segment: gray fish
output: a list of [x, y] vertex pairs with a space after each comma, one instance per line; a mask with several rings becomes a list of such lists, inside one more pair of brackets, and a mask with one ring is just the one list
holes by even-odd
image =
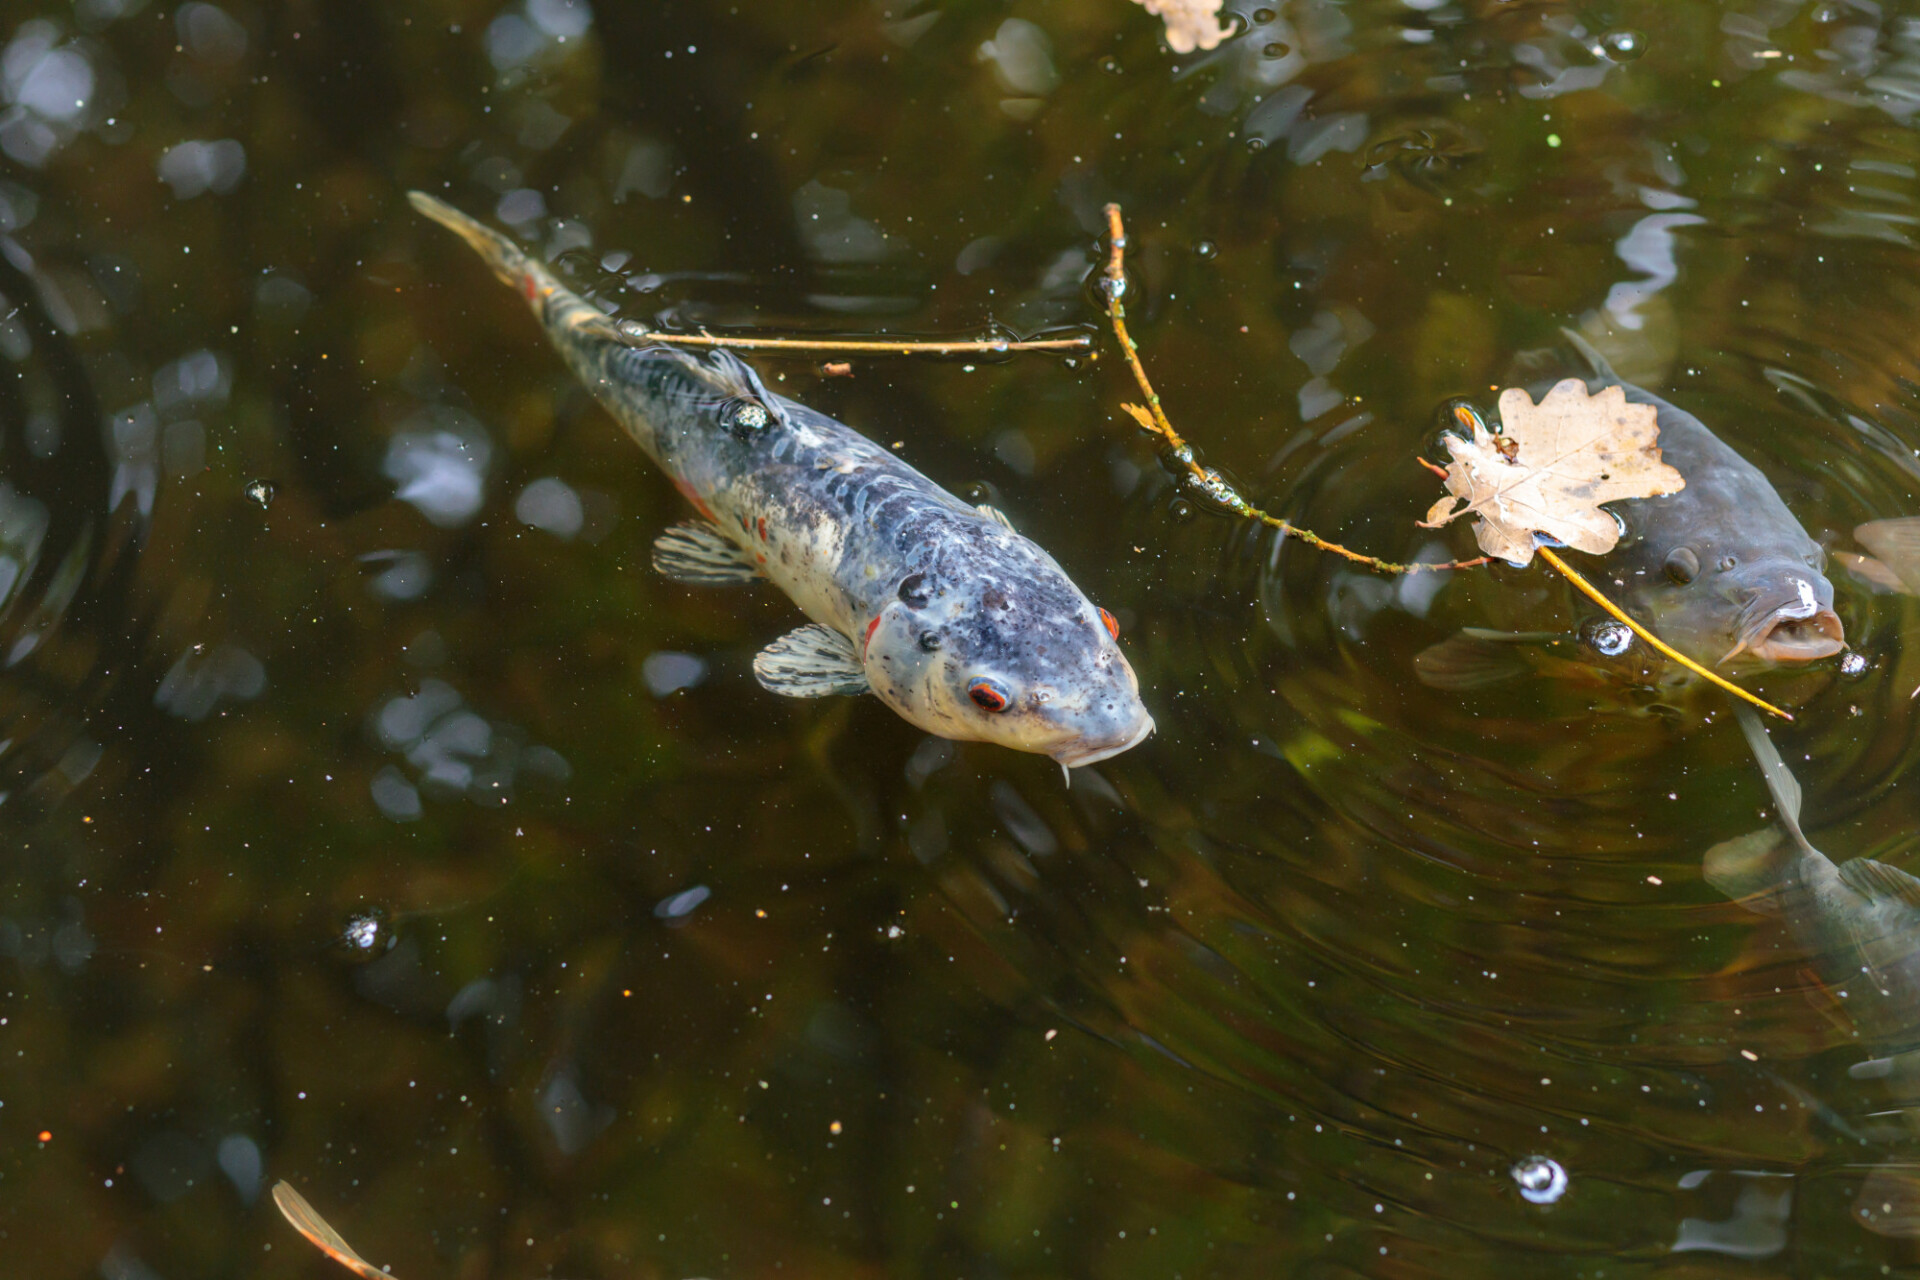
[[1065, 766], [1089, 765], [1138, 745], [1153, 729], [1111, 615], [1090, 603], [1052, 557], [990, 508], [974, 508], [844, 424], [769, 391], [751, 367], [723, 350], [702, 358], [665, 345], [638, 345], [506, 238], [424, 192], [409, 196], [415, 209], [459, 234], [529, 305], [570, 367], [690, 501], [702, 519], [670, 529], [654, 545], [653, 566], [677, 581], [715, 585], [769, 578], [813, 621], [771, 644], [754, 659], [755, 675], [768, 690], [795, 698], [871, 692], [904, 719], [942, 738], [985, 741], [1048, 755]]
[[[1801, 826], [1802, 791], [1755, 712], [1741, 704], [1734, 710], [1774, 801], [1778, 825], [1715, 845], [1703, 857], [1703, 876], [1719, 891], [1755, 912], [1782, 917], [1800, 942], [1821, 980], [1837, 997], [1864, 1048], [1876, 1055], [1852, 1066], [1848, 1074], [1858, 1081], [1884, 1081], [1911, 1121], [1920, 1120], [1920, 948], [1920, 879], [1876, 860], [1859, 858], [1838, 864], [1811, 845]], [[1855, 1202], [1855, 1216], [1866, 1228], [1888, 1236], [1920, 1237], [1920, 1166], [1911, 1157], [1889, 1160], [1870, 1173]], [[1862, 1141], [1844, 1122], [1838, 1127]]]
[[1762, 472], [1718, 438], [1698, 418], [1619, 378], [1601, 355], [1576, 332], [1562, 330], [1605, 385], [1620, 384], [1628, 401], [1656, 408], [1661, 456], [1687, 479], [1679, 493], [1620, 504], [1617, 512], [1629, 535], [1598, 577], [1623, 593], [1618, 601], [1670, 645], [1701, 663], [1723, 665], [1747, 655], [1766, 663], [1804, 663], [1832, 656], [1846, 648], [1842, 625], [1833, 608], [1833, 584], [1824, 576], [1825, 552], [1806, 532]]

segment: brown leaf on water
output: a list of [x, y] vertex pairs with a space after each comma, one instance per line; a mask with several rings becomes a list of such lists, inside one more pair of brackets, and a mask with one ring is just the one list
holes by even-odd
[[1174, 53], [1189, 53], [1197, 50], [1212, 50], [1233, 33], [1233, 27], [1221, 25], [1218, 14], [1223, 0], [1134, 0], [1150, 13], [1161, 17], [1166, 27], [1166, 42]]
[[1570, 379], [1557, 383], [1537, 405], [1518, 387], [1504, 390], [1499, 401], [1504, 434], [1496, 437], [1470, 413], [1456, 415], [1471, 422], [1471, 437], [1446, 436], [1452, 460], [1447, 469], [1448, 497], [1436, 502], [1420, 525], [1433, 529], [1469, 512], [1480, 517], [1474, 532], [1486, 554], [1523, 566], [1533, 558], [1536, 531], [1577, 550], [1602, 555], [1618, 544], [1619, 525], [1601, 503], [1675, 493], [1685, 487], [1684, 476], [1661, 460], [1655, 407], [1628, 403], [1619, 385], [1589, 396], [1580, 380]]
[[344, 1239], [291, 1185], [283, 1180], [276, 1183], [273, 1189], [274, 1202], [289, 1222], [310, 1242], [345, 1268], [366, 1280], [393, 1280], [392, 1276], [363, 1259]]

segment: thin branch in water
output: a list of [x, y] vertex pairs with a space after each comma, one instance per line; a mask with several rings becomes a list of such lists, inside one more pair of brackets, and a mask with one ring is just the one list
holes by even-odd
[[1549, 547], [1541, 546], [1536, 548], [1538, 554], [1563, 575], [1580, 591], [1663, 655], [1717, 686], [1765, 711], [1790, 721], [1793, 716], [1734, 684], [1671, 648], [1617, 606]]
[[962, 341], [880, 340], [781, 338], [675, 333], [648, 328], [630, 319], [615, 326], [622, 337], [632, 342], [715, 348], [817, 352], [854, 352], [875, 355], [914, 355], [993, 354], [1035, 351], [1085, 351], [1093, 345], [1091, 337], [1082, 335], [1066, 338], [1017, 341], [995, 339]]
[[1352, 550], [1273, 515], [1247, 501], [1220, 472], [1201, 463], [1190, 446], [1170, 422], [1140, 360], [1137, 348], [1126, 328], [1124, 298], [1127, 288], [1123, 262], [1127, 241], [1119, 204], [1108, 204], [1105, 209], [1109, 233], [1109, 249], [1102, 290], [1114, 333], [1147, 406], [1125, 404], [1121, 406], [1145, 430], [1159, 438], [1172, 458], [1186, 471], [1189, 491], [1244, 518], [1261, 522], [1285, 535], [1383, 573], [1402, 574], [1473, 568], [1489, 563], [1488, 556], [1465, 561], [1400, 563], [1387, 561]]

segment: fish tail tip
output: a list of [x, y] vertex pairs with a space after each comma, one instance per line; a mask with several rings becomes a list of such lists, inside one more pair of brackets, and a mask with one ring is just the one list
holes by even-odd
[[518, 246], [506, 236], [486, 226], [468, 214], [430, 194], [417, 190], [407, 192], [408, 201], [416, 211], [457, 234], [486, 261], [503, 282], [513, 284], [525, 267], [525, 256]]

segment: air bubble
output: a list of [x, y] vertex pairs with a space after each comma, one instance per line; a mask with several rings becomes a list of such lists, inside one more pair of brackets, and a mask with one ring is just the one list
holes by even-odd
[[269, 508], [277, 493], [277, 487], [270, 481], [263, 479], [255, 479], [246, 485], [243, 491], [244, 495], [263, 510]]
[[1839, 670], [1841, 675], [1850, 679], [1859, 679], [1868, 674], [1871, 668], [1871, 664], [1866, 656], [1856, 651], [1849, 651], [1842, 658], [1839, 664]]
[[1633, 645], [1634, 635], [1631, 629], [1617, 620], [1598, 620], [1585, 627], [1584, 639], [1596, 652], [1605, 657], [1618, 657], [1626, 653]]
[[1246, 146], [1249, 151], [1256, 152], [1264, 150], [1266, 143], [1264, 139], [1259, 137], [1250, 137], [1246, 139]]
[[1177, 522], [1185, 523], [1191, 521], [1196, 516], [1196, 510], [1194, 504], [1184, 498], [1175, 497], [1168, 505], [1168, 512], [1170, 517]]
[[1218, 256], [1218, 247], [1213, 242], [1206, 240], [1200, 240], [1193, 245], [1193, 251], [1196, 256], [1204, 260], [1210, 260]]
[[1266, 45], [1262, 50], [1263, 56], [1273, 59], [1278, 59], [1286, 57], [1292, 51], [1290, 46], [1282, 42], [1274, 42]]
[[385, 911], [375, 906], [350, 916], [337, 937], [338, 944], [353, 960], [369, 960], [390, 950], [396, 940]]
[[1252, 15], [1252, 24], [1257, 25], [1265, 25], [1273, 22], [1277, 18], [1277, 13], [1274, 9], [1262, 8], [1254, 11]]
[[1120, 74], [1125, 70], [1117, 58], [1108, 56], [1101, 59], [1098, 65], [1102, 71], [1112, 74]]
[[1605, 33], [1598, 39], [1605, 58], [1618, 63], [1630, 62], [1637, 59], [1645, 52], [1646, 40], [1640, 32], [1630, 29], [1617, 29]]
[[1524, 1199], [1533, 1204], [1553, 1204], [1564, 1195], [1568, 1187], [1568, 1177], [1564, 1169], [1553, 1159], [1540, 1155], [1530, 1155], [1513, 1164], [1510, 1172]]

